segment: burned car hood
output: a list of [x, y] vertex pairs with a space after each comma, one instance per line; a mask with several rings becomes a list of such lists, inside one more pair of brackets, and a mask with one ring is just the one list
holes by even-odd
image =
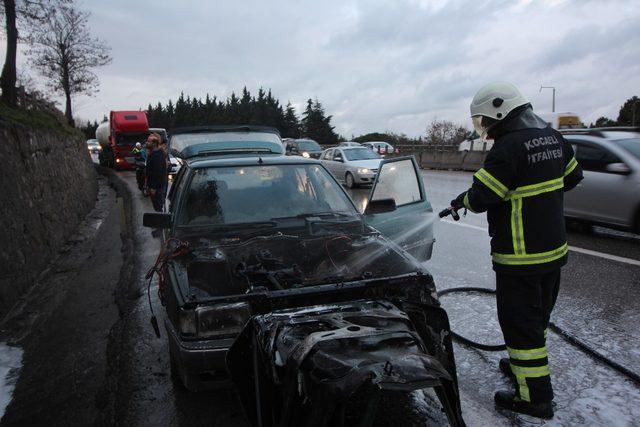
[[276, 291], [322, 284], [401, 275], [421, 270], [420, 266], [412, 257], [408, 256], [394, 243], [370, 229], [358, 232], [352, 230], [322, 233], [312, 232], [302, 229], [245, 237], [218, 239], [200, 238], [189, 242], [193, 250], [189, 257], [185, 257], [174, 263], [185, 300], [196, 301], [217, 297], [267, 291]]
[[[244, 409], [252, 425], [341, 425], [349, 414], [372, 410], [357, 407], [359, 402], [368, 400], [386, 391], [410, 391], [431, 387], [444, 391], [443, 406], [454, 426], [461, 419], [455, 386], [455, 370], [450, 373], [451, 363], [441, 339], [436, 341], [441, 347], [435, 348], [426, 344], [408, 314], [390, 301], [365, 300], [336, 305], [315, 306], [298, 309], [283, 310], [253, 317], [236, 340], [227, 356], [227, 365], [239, 392]], [[448, 330], [446, 319], [440, 326]], [[375, 413], [367, 413], [367, 417], [375, 417]]]

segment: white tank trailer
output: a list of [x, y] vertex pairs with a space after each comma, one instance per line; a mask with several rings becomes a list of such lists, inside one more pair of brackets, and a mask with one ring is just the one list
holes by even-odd
[[100, 144], [104, 147], [105, 145], [109, 145], [110, 127], [110, 123], [111, 122], [108, 121], [101, 123], [96, 130], [96, 138]]

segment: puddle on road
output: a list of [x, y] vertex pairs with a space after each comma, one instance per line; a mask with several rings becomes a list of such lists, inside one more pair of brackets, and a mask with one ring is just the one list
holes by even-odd
[[4, 343], [0, 343], [0, 420], [4, 415], [5, 411], [11, 400], [13, 392], [19, 376], [22, 363], [23, 350], [19, 347], [9, 346]]

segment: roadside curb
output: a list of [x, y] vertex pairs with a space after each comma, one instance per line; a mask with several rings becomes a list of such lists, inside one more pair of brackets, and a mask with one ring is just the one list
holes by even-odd
[[126, 183], [111, 169], [95, 164], [96, 172], [108, 178], [110, 186], [116, 191], [116, 202], [118, 206], [120, 219], [123, 263], [115, 290], [114, 297], [118, 312], [119, 319], [113, 324], [109, 332], [106, 354], [107, 364], [107, 372], [102, 390], [96, 397], [96, 406], [102, 413], [96, 420], [96, 425], [117, 425], [118, 402], [126, 397], [120, 395], [120, 375], [122, 363], [123, 348], [126, 340], [126, 332], [129, 321], [128, 316], [135, 306], [136, 299], [140, 295], [136, 278], [141, 266], [140, 258], [135, 248], [140, 246], [133, 227], [136, 210], [133, 201], [133, 196]]

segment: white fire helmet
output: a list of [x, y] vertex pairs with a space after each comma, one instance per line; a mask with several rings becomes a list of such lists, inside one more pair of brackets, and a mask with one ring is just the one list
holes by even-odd
[[[512, 111], [518, 107], [528, 104], [529, 102], [513, 84], [505, 82], [494, 82], [484, 86], [477, 92], [472, 101], [470, 107], [470, 111], [474, 128], [481, 136], [485, 140], [488, 131], [492, 125], [503, 119]], [[483, 120], [483, 116], [489, 118], [489, 120]]]
[[138, 141], [135, 145], [135, 146], [137, 149], [141, 149], [142, 147], [141, 143], [139, 142]]

